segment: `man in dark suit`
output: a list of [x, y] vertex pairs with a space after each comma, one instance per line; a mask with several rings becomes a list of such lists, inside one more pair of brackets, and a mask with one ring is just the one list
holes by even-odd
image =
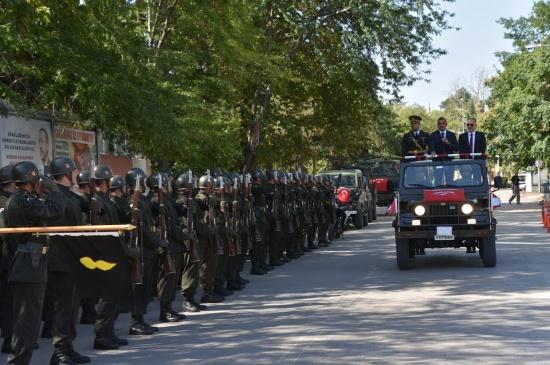
[[[460, 153], [468, 154], [473, 153], [479, 153], [486, 154], [486, 139], [485, 134], [476, 130], [477, 122], [475, 118], [469, 118], [466, 123], [467, 131], [459, 135], [459, 145]], [[485, 159], [484, 155], [479, 156], [474, 156], [473, 159]], [[467, 158], [472, 158], [469, 154]]]
[[[420, 130], [420, 122], [422, 118], [415, 115], [409, 116], [411, 127], [411, 131], [405, 133], [402, 139], [401, 146], [401, 150], [402, 156], [416, 156], [415, 160], [424, 159], [424, 155], [429, 148], [430, 144], [430, 135], [426, 132]], [[404, 159], [404, 162], [411, 162], [415, 159]]]
[[[447, 155], [455, 153], [460, 149], [455, 134], [447, 129], [447, 119], [441, 116], [437, 121], [438, 130], [434, 131], [430, 136], [431, 140], [430, 147], [430, 154], [436, 154], [441, 157], [433, 158], [437, 161], [445, 161], [453, 159]], [[447, 183], [451, 182], [453, 177], [452, 175], [453, 171], [449, 169], [437, 168], [435, 171], [435, 178], [436, 186], [440, 186], [444, 185], [443, 178], [445, 175]]]
[[440, 117], [437, 121], [438, 130], [431, 133], [431, 138], [430, 153], [434, 153], [441, 157], [439, 157], [435, 160], [440, 160], [440, 161], [453, 159], [447, 156], [447, 155], [456, 153], [459, 149], [457, 139], [455, 134], [447, 129], [447, 121], [445, 117]]

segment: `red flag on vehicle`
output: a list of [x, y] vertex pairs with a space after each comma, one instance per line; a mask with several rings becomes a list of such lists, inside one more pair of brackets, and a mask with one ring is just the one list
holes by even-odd
[[339, 187], [337, 191], [337, 198], [340, 203], [344, 204], [349, 203], [349, 202], [351, 198], [351, 189], [344, 187]]
[[423, 195], [423, 200], [425, 203], [442, 202], [461, 202], [465, 201], [465, 196], [464, 189], [438, 189], [434, 190], [424, 190]]
[[397, 211], [397, 200], [395, 197], [392, 202], [388, 208], [387, 209], [385, 214], [388, 215], [396, 215]]

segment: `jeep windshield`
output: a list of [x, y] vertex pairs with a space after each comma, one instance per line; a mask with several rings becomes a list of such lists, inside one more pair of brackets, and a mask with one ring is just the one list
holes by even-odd
[[338, 180], [339, 174], [320, 174], [322, 175], [329, 176], [331, 179], [333, 186], [345, 187], [352, 188], [356, 188], [358, 184], [357, 183], [356, 175], [346, 174], [341, 174], [339, 185], [338, 184]]
[[410, 188], [438, 188], [461, 187], [469, 187], [480, 186], [485, 182], [480, 164], [451, 164], [441, 165], [435, 164], [431, 165], [407, 166], [404, 170], [404, 179], [403, 177], [404, 186]]

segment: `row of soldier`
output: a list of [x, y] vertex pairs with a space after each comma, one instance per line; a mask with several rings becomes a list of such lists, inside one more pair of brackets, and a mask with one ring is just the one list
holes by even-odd
[[[330, 178], [318, 179], [304, 174], [257, 170], [251, 175], [207, 171], [203, 176], [196, 176], [191, 171], [175, 176], [168, 172], [147, 176], [140, 168], [131, 168], [124, 177], [114, 176], [107, 165], [99, 165], [89, 171], [79, 172], [71, 158], [60, 157], [53, 160], [49, 168], [50, 178], [42, 176], [34, 163], [27, 161], [1, 168], [0, 224], [5, 227], [72, 226], [88, 224], [107, 224], [133, 223], [140, 231], [121, 241], [128, 258], [140, 272], [132, 289], [132, 309], [125, 310], [116, 304], [100, 298], [80, 298], [73, 277], [53, 239], [48, 242], [27, 234], [4, 235], [0, 269], [1, 321], [3, 341], [2, 352], [8, 352], [9, 364], [26, 364], [30, 362], [42, 322], [42, 337], [52, 337], [54, 346], [50, 364], [79, 364], [91, 362], [90, 358], [79, 353], [73, 348], [78, 310], [82, 307], [81, 323], [93, 324], [95, 332], [94, 349], [114, 350], [129, 343], [115, 334], [115, 322], [121, 311], [129, 311], [132, 319], [128, 335], [152, 335], [160, 330], [145, 321], [146, 308], [155, 294], [160, 302], [159, 322], [181, 322], [186, 316], [173, 308], [177, 293], [182, 293], [182, 312], [197, 312], [207, 309], [204, 303], [220, 303], [234, 291], [243, 290], [248, 281], [241, 276], [246, 258], [251, 260], [250, 275], [261, 275], [314, 249], [329, 245], [328, 230], [336, 218], [333, 187]], [[197, 300], [199, 286], [203, 295]]]

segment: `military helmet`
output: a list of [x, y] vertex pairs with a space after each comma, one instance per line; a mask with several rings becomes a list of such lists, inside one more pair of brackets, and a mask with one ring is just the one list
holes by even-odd
[[114, 175], [116, 176], [111, 177], [110, 182], [110, 188], [111, 190], [120, 189], [124, 188], [126, 185], [125, 179], [123, 177], [119, 175]]
[[[193, 185], [194, 183], [194, 178], [192, 174], [191, 173], [191, 177], [188, 172], [180, 175], [178, 177], [175, 181], [175, 186], [177, 190], [181, 190], [187, 188], [189, 184]], [[189, 182], [189, 178], [191, 178], [191, 182]]]
[[218, 190], [220, 189], [220, 185], [223, 185], [224, 189], [225, 187], [226, 182], [225, 179], [222, 177], [224, 176], [219, 176], [212, 180], [213, 189]]
[[0, 184], [6, 184], [13, 181], [12, 176], [12, 171], [13, 167], [12, 165], [8, 165], [3, 167], [0, 169]]
[[17, 183], [23, 183], [34, 182], [39, 181], [40, 175], [39, 171], [37, 167], [33, 162], [27, 161], [23, 161], [14, 165], [12, 169], [12, 179]]
[[135, 186], [138, 176], [139, 176], [142, 187], [145, 180], [145, 172], [140, 168], [132, 168], [126, 173], [125, 180], [127, 184], [131, 186]]
[[[199, 188], [204, 189], [208, 187], [209, 182], [208, 175], [204, 175], [202, 176], [201, 176], [198, 183], [199, 187]], [[213, 183], [213, 177], [210, 177], [210, 182]]]
[[147, 177], [146, 183], [150, 190], [151, 189], [158, 188], [161, 183], [163, 187], [167, 187], [168, 183], [168, 178], [165, 174], [161, 173], [160, 173], [149, 176], [148, 179]]
[[109, 166], [101, 164], [95, 167], [93, 174], [93, 178], [96, 180], [109, 180], [111, 179], [113, 175], [112, 170]]
[[73, 171], [77, 169], [75, 163], [71, 158], [67, 157], [56, 157], [50, 164], [49, 172], [53, 177], [57, 176], [69, 174]]
[[78, 185], [82, 185], [89, 184], [90, 182], [90, 172], [88, 171], [81, 171], [77, 176], [77, 183]]
[[266, 170], [265, 174], [266, 176], [266, 180], [274, 180], [275, 178], [275, 172], [277, 171], [273, 170]]
[[262, 182], [266, 182], [267, 180], [267, 178], [264, 172], [260, 169], [256, 169], [253, 173], [252, 175], [254, 180], [258, 179]]

